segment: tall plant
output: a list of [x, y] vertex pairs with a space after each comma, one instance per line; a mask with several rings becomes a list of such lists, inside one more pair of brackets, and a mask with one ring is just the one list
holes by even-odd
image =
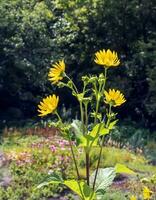
[[[69, 142], [77, 176], [77, 178], [72, 180], [64, 180], [57, 174], [51, 174], [47, 181], [43, 183], [38, 186], [39, 188], [45, 185], [52, 183], [61, 183], [65, 185], [79, 195], [80, 199], [86, 200], [98, 199], [102, 199], [106, 189], [112, 182], [115, 177], [116, 173], [134, 173], [132, 171], [123, 165], [117, 163], [115, 167], [113, 167], [102, 169], [100, 167], [100, 162], [102, 154], [102, 150], [104, 145], [105, 136], [114, 128], [117, 122], [116, 116], [117, 114], [113, 112], [113, 108], [121, 106], [126, 100], [123, 94], [119, 90], [111, 89], [106, 89], [107, 76], [109, 69], [119, 66], [120, 61], [116, 52], [109, 50], [101, 50], [95, 53], [95, 58], [94, 60], [96, 64], [100, 65], [103, 71], [97, 75], [90, 75], [82, 76], [83, 88], [79, 90], [72, 79], [67, 75], [66, 70], [66, 66], [64, 60], [62, 60], [52, 65], [48, 75], [50, 81], [55, 84], [59, 87], [65, 87], [69, 88], [72, 94], [77, 100], [79, 104], [81, 120], [74, 120], [71, 124], [67, 126], [60, 116], [57, 110], [58, 105], [59, 101], [59, 97], [53, 94], [43, 99], [38, 106], [39, 116], [43, 117], [51, 113], [57, 117], [58, 121], [58, 125], [63, 134], [68, 137]], [[86, 180], [81, 180], [78, 163], [76, 159], [75, 154], [74, 148], [79, 148], [80, 146], [84, 148], [84, 150], [86, 161]], [[90, 152], [95, 146], [99, 146], [97, 166], [94, 172], [90, 176]], [[72, 140], [72, 135], [74, 131], [76, 139], [76, 146], [74, 146]]]

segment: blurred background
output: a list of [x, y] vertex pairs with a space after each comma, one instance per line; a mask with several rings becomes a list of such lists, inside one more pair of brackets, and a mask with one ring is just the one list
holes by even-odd
[[2, 131], [6, 127], [20, 127], [30, 125], [41, 120], [37, 115], [37, 105], [42, 98], [54, 92], [60, 95], [61, 100], [60, 109], [64, 116], [69, 119], [78, 115], [76, 109], [77, 102], [71, 96], [69, 91], [64, 89], [59, 90], [48, 81], [47, 74], [52, 63], [64, 58], [67, 65], [67, 72], [79, 86], [80, 75], [89, 73], [92, 74], [100, 72], [102, 69], [94, 63], [94, 56], [95, 52], [101, 49], [109, 49], [117, 51], [121, 62], [121, 66], [109, 71], [109, 77], [108, 86], [120, 89], [125, 95], [127, 99], [127, 103], [119, 109], [119, 116], [121, 120], [120, 129], [127, 127], [123, 137], [131, 137], [136, 134], [137, 136], [145, 139], [150, 138], [154, 141], [156, 126], [156, 63], [156, 0], [89, 0], [22, 0], [1, 0], [0, 3], [0, 102], [0, 127]]
[[[79, 110], [77, 101], [66, 88], [58, 88], [49, 81], [47, 76], [52, 64], [61, 59], [65, 60], [67, 74], [72, 78], [80, 90], [81, 86], [81, 76], [88, 74], [100, 74], [104, 69], [94, 63], [95, 53], [101, 49], [110, 49], [116, 51], [121, 62], [120, 66], [113, 69], [109, 69], [106, 89], [113, 88], [121, 90], [127, 99], [126, 103], [118, 108], [114, 108], [114, 112], [118, 112], [119, 121], [117, 125], [105, 139], [101, 162], [101, 168], [114, 166], [118, 163], [124, 164], [137, 173], [136, 178], [127, 176], [117, 176], [111, 187], [105, 194], [105, 200], [127, 200], [132, 194], [141, 197], [144, 184], [152, 190], [154, 199], [156, 176], [156, 0], [0, 0], [0, 199], [5, 200], [50, 200], [67, 196], [62, 199], [75, 199], [65, 187], [52, 185], [40, 190], [34, 190], [38, 184], [44, 181], [48, 174], [56, 171], [65, 179], [73, 179], [75, 175], [68, 142], [53, 125], [55, 121], [52, 115], [42, 118], [38, 117], [37, 105], [46, 96], [54, 93], [60, 96], [59, 112], [65, 121], [70, 122], [74, 119], [79, 119]], [[86, 174], [85, 167], [85, 159], [83, 155], [83, 149], [79, 148], [76, 154], [81, 177], [85, 178]], [[90, 164], [92, 171], [97, 164], [99, 148], [97, 147], [91, 154]]]

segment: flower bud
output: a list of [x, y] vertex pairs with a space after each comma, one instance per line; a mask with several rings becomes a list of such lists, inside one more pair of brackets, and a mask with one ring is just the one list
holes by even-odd
[[82, 81], [86, 83], [90, 82], [89, 81], [89, 77], [87, 76], [82, 76]]
[[85, 104], [89, 104], [87, 103], [91, 102], [91, 97], [84, 97], [83, 99], [83, 103]]
[[73, 84], [71, 80], [69, 80], [67, 84], [67, 87], [72, 88], [73, 88]]
[[62, 82], [58, 82], [57, 86], [60, 88], [62, 88], [66, 86], [66, 84]]
[[98, 83], [99, 81], [99, 85], [100, 84], [104, 83], [105, 79], [104, 75], [101, 73], [99, 76]]
[[96, 82], [97, 78], [97, 76], [92, 76], [91, 78], [90, 76], [89, 82], [92, 83]]
[[78, 94], [77, 93], [77, 98], [81, 103], [83, 100], [84, 94], [82, 93]]

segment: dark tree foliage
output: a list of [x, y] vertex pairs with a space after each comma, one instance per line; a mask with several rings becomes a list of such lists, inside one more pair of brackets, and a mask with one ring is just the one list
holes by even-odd
[[[64, 58], [67, 64], [67, 71], [74, 77], [75, 81], [79, 80], [80, 74], [93, 73], [102, 69], [94, 64], [94, 54], [98, 49], [109, 48], [117, 51], [120, 56], [122, 66], [110, 71], [109, 82], [116, 88], [120, 88], [125, 94], [127, 98], [127, 103], [121, 110], [120, 116], [124, 118], [129, 117], [146, 125], [156, 126], [154, 122], [156, 118], [156, 94], [155, 89], [156, 83], [155, 79], [156, 69], [155, 63], [156, 59], [156, 44], [155, 40], [156, 30], [156, 5], [155, 0], [117, 0], [55, 0], [0, 0], [0, 93], [1, 101], [0, 105], [1, 119], [24, 118], [28, 118], [36, 115], [36, 106], [41, 97], [57, 90], [55, 86], [52, 86], [47, 79], [47, 75], [50, 65], [57, 60]], [[69, 101], [68, 91], [61, 92], [61, 97], [65, 102], [67, 107], [75, 103], [73, 100], [66, 102], [67, 96]]]

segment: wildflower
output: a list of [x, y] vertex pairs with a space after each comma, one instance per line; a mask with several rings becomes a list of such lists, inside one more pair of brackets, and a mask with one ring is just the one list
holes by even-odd
[[119, 61], [118, 56], [116, 52], [114, 50], [112, 53], [110, 49], [106, 50], [108, 51], [104, 50], [101, 50], [95, 53], [95, 60], [94, 58], [95, 63], [100, 64], [98, 65], [102, 65], [108, 68], [112, 66], [113, 67], [115, 67], [119, 65], [120, 63], [120, 59]]
[[145, 186], [143, 190], [143, 199], [146, 200], [150, 200], [151, 198], [152, 193], [153, 193], [149, 188]]
[[133, 195], [130, 197], [130, 200], [137, 200], [137, 197]]
[[58, 83], [59, 81], [63, 79], [65, 70], [65, 65], [64, 60], [61, 60], [56, 63], [52, 65], [52, 67], [49, 72], [48, 76], [50, 81], [54, 84]]
[[38, 106], [39, 110], [38, 108], [39, 116], [46, 116], [48, 114], [55, 112], [56, 109], [58, 105], [59, 99], [59, 97], [54, 94], [52, 95], [47, 96], [49, 97], [44, 98], [42, 102], [40, 102], [40, 104]]
[[55, 153], [57, 149], [58, 148], [54, 145], [53, 144], [50, 148], [53, 153]]
[[110, 104], [115, 107], [118, 106], [119, 106], [125, 102], [127, 100], [123, 97], [125, 96], [118, 90], [115, 91], [114, 89], [109, 89], [109, 92], [105, 91], [104, 92], [105, 98], [105, 102], [106, 104]]

